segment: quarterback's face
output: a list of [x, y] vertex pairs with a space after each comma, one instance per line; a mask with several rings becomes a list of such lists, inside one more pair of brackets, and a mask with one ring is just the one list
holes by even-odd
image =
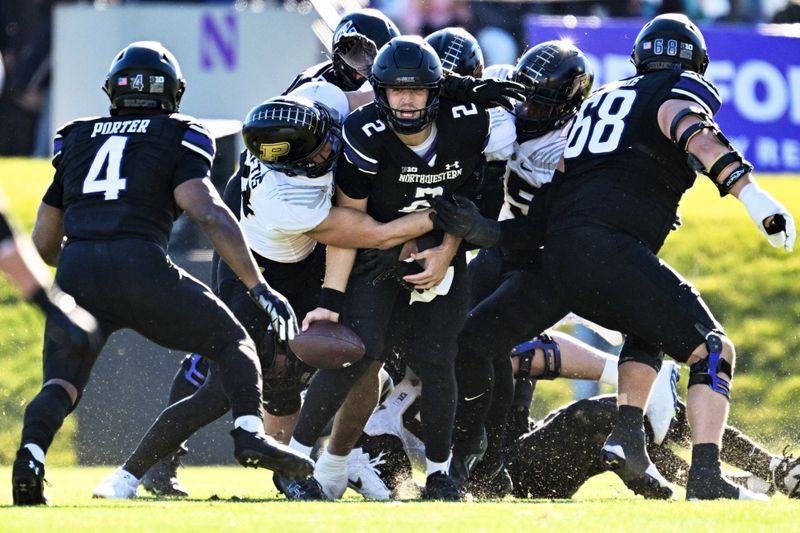
[[389, 105], [393, 109], [396, 116], [401, 119], [414, 119], [419, 117], [426, 106], [428, 97], [428, 89], [422, 88], [404, 88], [400, 89], [392, 88], [386, 88], [386, 95]]

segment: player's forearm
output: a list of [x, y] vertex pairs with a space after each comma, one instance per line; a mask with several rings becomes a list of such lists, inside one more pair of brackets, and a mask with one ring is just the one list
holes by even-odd
[[260, 283], [265, 282], [249, 249], [240, 227], [231, 213], [225, 207], [216, 207], [208, 212], [204, 217], [194, 219], [198, 222], [217, 253], [231, 268], [245, 285], [249, 289]]
[[430, 211], [426, 210], [420, 212], [407, 215], [384, 224], [379, 224], [375, 242], [369, 248], [389, 249], [416, 238], [433, 230], [433, 224], [429, 216]]
[[450, 255], [451, 260], [458, 252], [460, 246], [463, 240], [461, 237], [457, 237], [449, 233], [445, 233], [443, 237], [442, 243], [442, 247], [444, 252]]
[[13, 238], [8, 238], [0, 242], [0, 268], [13, 285], [17, 288], [25, 299], [29, 299], [43, 287], [49, 286], [51, 282], [50, 274], [47, 268], [36, 254], [31, 245], [23, 240], [18, 241]]
[[310, 237], [327, 245], [345, 248], [365, 249], [370, 248], [388, 249], [413, 239], [431, 230], [433, 225], [428, 216], [428, 211], [408, 215], [387, 223], [380, 223], [363, 211], [347, 207], [333, 207], [324, 221], [312, 230], [305, 233]]
[[354, 263], [357, 251], [353, 249], [328, 246], [326, 253], [326, 259], [325, 278], [323, 283], [323, 287], [332, 289], [344, 293], [346, 289], [348, 280]]

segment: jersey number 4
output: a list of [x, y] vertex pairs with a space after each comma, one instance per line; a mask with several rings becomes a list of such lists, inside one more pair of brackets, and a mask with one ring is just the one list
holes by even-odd
[[[567, 159], [578, 157], [586, 149], [593, 154], [603, 154], [611, 152], [618, 148], [625, 126], [625, 119], [631, 110], [637, 93], [630, 89], [618, 89], [591, 98], [584, 103], [571, 130], [563, 156]], [[596, 114], [592, 112], [596, 108]]]
[[103, 192], [105, 200], [118, 200], [120, 191], [125, 190], [127, 183], [126, 178], [120, 178], [120, 173], [123, 151], [128, 140], [127, 136], [111, 136], [99, 149], [84, 180], [82, 192], [86, 194]]

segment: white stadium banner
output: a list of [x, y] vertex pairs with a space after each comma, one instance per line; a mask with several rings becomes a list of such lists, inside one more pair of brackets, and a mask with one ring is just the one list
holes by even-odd
[[107, 114], [109, 102], [101, 87], [114, 55], [133, 40], [159, 40], [176, 55], [188, 84], [181, 105], [181, 112], [201, 118], [243, 120], [249, 109], [267, 98], [281, 94], [299, 72], [326, 59], [321, 45], [311, 29], [315, 17], [287, 11], [281, 7], [267, 6], [260, 10], [240, 10], [231, 5], [137, 4], [98, 9], [90, 5], [59, 5], [55, 8], [54, 25], [52, 107], [51, 125], [54, 129], [77, 117]]

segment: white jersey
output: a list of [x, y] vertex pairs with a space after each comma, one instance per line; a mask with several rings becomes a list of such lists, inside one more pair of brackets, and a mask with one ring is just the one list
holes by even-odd
[[[405, 376], [394, 388], [389, 396], [374, 410], [363, 431], [370, 436], [377, 436], [387, 434], [397, 436], [402, 442], [406, 453], [414, 464], [425, 464], [425, 450], [424, 443], [406, 427], [404, 418], [407, 412], [420, 396], [421, 392], [421, 382], [410, 369], [406, 368]], [[414, 417], [420, 417], [417, 412]]]
[[249, 169], [242, 185], [248, 200], [246, 213], [244, 205], [240, 214], [240, 223], [250, 248], [263, 257], [280, 263], [294, 263], [305, 259], [314, 249], [316, 241], [304, 234], [320, 224], [328, 215], [332, 205], [333, 173], [316, 178], [301, 176], [290, 176], [270, 169], [249, 152], [245, 163]]
[[[553, 174], [564, 150], [571, 122], [563, 127], [539, 137], [520, 143], [516, 142], [516, 130], [502, 151], [503, 157], [497, 157], [496, 160], [507, 160], [504, 182], [504, 202], [498, 220], [504, 220], [527, 214], [530, 203], [536, 190], [552, 180]], [[506, 64], [498, 64], [487, 67], [484, 71], [482, 78], [498, 78], [506, 80], [512, 79], [515, 69], [514, 65]], [[515, 124], [515, 116], [499, 106], [490, 110], [492, 121]]]
[[[240, 225], [251, 249], [263, 257], [276, 262], [287, 263], [299, 262], [309, 256], [316, 245], [316, 241], [304, 234], [319, 225], [328, 215], [332, 206], [332, 197], [334, 189], [332, 172], [316, 178], [301, 176], [292, 176], [270, 169], [251, 153], [247, 152], [243, 163], [248, 169], [242, 172], [242, 188], [244, 199], [240, 216]], [[317, 81], [304, 84], [292, 91], [290, 95], [308, 98], [326, 105], [341, 121], [349, 114], [349, 104], [345, 93], [333, 84]]]
[[563, 127], [522, 143], [514, 142], [513, 154], [508, 158], [504, 178], [504, 201], [499, 217], [499, 221], [526, 215], [535, 191], [545, 184], [550, 182], [566, 145], [568, 135], [572, 120]]
[[[487, 109], [490, 115], [491, 127], [490, 139], [485, 152], [487, 161], [502, 161], [508, 159], [513, 152], [516, 136], [514, 116], [503, 108], [498, 106]], [[482, 74], [482, 79], [491, 78], [510, 79], [514, 71], [514, 65], [500, 64], [487, 67]]]

